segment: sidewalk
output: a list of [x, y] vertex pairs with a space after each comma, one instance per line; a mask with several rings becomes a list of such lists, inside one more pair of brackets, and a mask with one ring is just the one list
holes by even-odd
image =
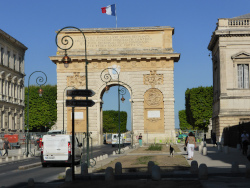
[[[195, 160], [198, 162], [198, 166], [203, 163], [207, 165], [209, 174], [232, 173], [231, 172], [232, 163], [237, 162], [238, 162], [239, 166], [240, 173], [245, 173], [246, 171], [246, 165], [250, 163], [246, 157], [246, 156], [242, 154], [241, 150], [236, 150], [238, 149], [229, 147], [229, 153], [227, 154], [223, 151], [223, 147], [221, 152], [219, 152], [218, 149], [211, 144], [206, 144], [207, 150], [207, 155], [203, 156], [205, 155], [200, 154], [197, 147], [194, 152], [194, 156], [193, 160]], [[181, 150], [184, 155], [186, 153], [181, 146], [180, 144], [179, 147]], [[192, 161], [188, 160], [188, 164], [189, 162], [190, 166]]]

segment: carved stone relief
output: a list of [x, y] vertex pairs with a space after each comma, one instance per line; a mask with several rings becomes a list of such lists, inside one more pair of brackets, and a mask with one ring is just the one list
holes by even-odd
[[154, 88], [156, 84], [157, 85], [162, 85], [163, 83], [163, 74], [156, 74], [156, 71], [154, 70], [149, 72], [151, 73], [150, 74], [144, 75], [144, 85], [152, 85], [150, 86]]
[[86, 80], [85, 76], [80, 76], [80, 72], [75, 72], [73, 74], [75, 75], [71, 76], [68, 76], [67, 79], [67, 86], [71, 86], [77, 88], [75, 89], [79, 89], [81, 86], [85, 86], [86, 82]]
[[161, 92], [157, 89], [154, 88], [150, 89], [146, 92], [145, 97], [145, 102], [150, 106], [156, 106], [160, 105], [163, 100], [163, 96]]

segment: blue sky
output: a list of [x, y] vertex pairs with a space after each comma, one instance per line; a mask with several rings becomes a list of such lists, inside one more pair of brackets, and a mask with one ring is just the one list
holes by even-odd
[[[175, 84], [175, 115], [176, 127], [179, 127], [178, 112], [180, 110], [185, 109], [185, 93], [186, 89], [200, 86], [212, 86], [212, 66], [207, 47], [217, 23], [218, 18], [231, 18], [250, 13], [250, 0], [148, 0], [0, 0], [0, 15], [1, 19], [0, 24], [0, 28], [21, 42], [28, 47], [25, 58], [25, 68], [26, 78], [25, 85], [27, 86], [28, 77], [32, 72], [38, 70], [43, 71], [48, 75], [48, 84], [56, 84], [56, 66], [50, 61], [49, 56], [56, 55], [55, 32], [56, 31], [66, 26], [74, 26], [80, 28], [110, 28], [115, 27], [115, 17], [106, 15], [101, 13], [101, 7], [116, 3], [118, 27], [135, 27], [158, 26], [170, 26], [176, 29], [173, 38], [173, 47], [175, 52], [182, 54], [179, 62], [175, 64], [174, 80]], [[117, 104], [110, 102], [115, 97], [117, 97], [114, 87], [108, 94], [104, 96], [104, 109], [112, 109], [117, 110]], [[126, 110], [130, 116], [129, 96], [127, 91], [125, 104], [121, 103], [121, 110]]]

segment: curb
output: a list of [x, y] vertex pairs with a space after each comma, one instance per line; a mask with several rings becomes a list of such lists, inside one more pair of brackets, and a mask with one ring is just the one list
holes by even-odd
[[30, 165], [19, 166], [18, 168], [19, 170], [23, 170], [35, 167], [40, 166], [41, 166], [41, 162], [36, 162], [38, 163], [28, 164]]

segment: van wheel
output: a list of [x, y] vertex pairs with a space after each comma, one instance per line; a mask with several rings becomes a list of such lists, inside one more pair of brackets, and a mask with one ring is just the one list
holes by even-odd
[[42, 163], [42, 167], [47, 167], [47, 164]]

